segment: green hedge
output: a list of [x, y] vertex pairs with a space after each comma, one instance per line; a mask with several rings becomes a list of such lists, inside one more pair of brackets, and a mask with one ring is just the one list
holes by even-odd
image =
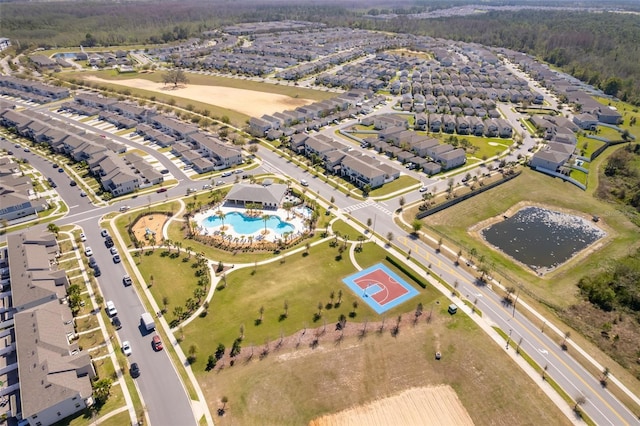
[[386, 260], [394, 266], [401, 270], [402, 272], [423, 288], [426, 288], [426, 283], [419, 277], [415, 275], [414, 271], [407, 269], [404, 264], [400, 263], [396, 259], [386, 255]]

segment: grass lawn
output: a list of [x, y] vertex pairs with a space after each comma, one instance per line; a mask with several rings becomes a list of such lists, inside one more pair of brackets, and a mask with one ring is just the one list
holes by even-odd
[[[590, 193], [583, 191], [571, 184], [524, 168], [522, 175], [506, 183], [429, 217], [423, 221], [426, 228], [432, 228], [445, 237], [445, 245], [450, 245], [452, 240], [467, 254], [471, 248], [475, 248], [479, 255], [485, 255], [488, 263], [494, 265], [493, 271], [498, 271], [510, 277], [510, 281], [522, 283], [539, 297], [557, 306], [567, 306], [576, 302], [576, 283], [580, 277], [595, 273], [601, 266], [601, 259], [619, 258], [640, 242], [640, 232], [625, 216], [617, 211], [616, 207], [593, 198]], [[605, 226], [608, 234], [604, 241], [604, 245], [597, 254], [578, 261], [574, 260], [543, 278], [537, 277], [528, 270], [516, 265], [496, 250], [492, 249], [468, 233], [468, 228], [483, 220], [502, 214], [508, 209], [521, 201], [539, 203], [562, 209], [567, 209], [590, 216], [597, 215], [601, 218], [600, 226]], [[407, 218], [411, 221], [416, 211], [408, 211]], [[591, 170], [597, 170], [597, 165], [593, 164]]]
[[473, 152], [472, 156], [479, 158], [489, 158], [498, 155], [508, 149], [513, 143], [513, 139], [492, 138], [472, 136], [468, 135], [463, 137], [469, 140], [472, 145], [477, 148], [477, 151]]
[[354, 228], [346, 222], [342, 220], [338, 220], [332, 224], [332, 229], [334, 233], [340, 233], [340, 236], [344, 236], [347, 235], [349, 240], [353, 241], [357, 241], [359, 236], [365, 236]]
[[601, 141], [588, 138], [581, 134], [578, 137], [576, 146], [582, 156], [589, 158], [593, 152], [602, 147], [605, 143]]
[[188, 256], [183, 252], [178, 257], [175, 248], [170, 255], [166, 249], [162, 248], [154, 251], [147, 251], [137, 259], [141, 259], [137, 266], [145, 281], [144, 285], [150, 285], [153, 280], [150, 290], [158, 305], [163, 308], [163, 298], [168, 297], [169, 302], [165, 316], [168, 323], [172, 322], [175, 318], [172, 310], [177, 306], [182, 306], [186, 312], [185, 303], [187, 299], [193, 297], [193, 292], [198, 286], [198, 278], [194, 273], [198, 270], [193, 267], [197, 261], [194, 255], [187, 261]]
[[579, 170], [572, 169], [570, 172], [570, 177], [581, 183], [585, 185], [587, 185], [587, 180], [588, 174], [583, 172]]
[[615, 141], [623, 139], [622, 138], [622, 134], [616, 130], [605, 126], [599, 126], [598, 129], [598, 136], [603, 137], [611, 141]]
[[392, 182], [385, 184], [381, 187], [371, 191], [369, 194], [370, 197], [384, 197], [395, 192], [404, 190], [408, 187], [415, 186], [421, 182], [416, 179], [407, 175], [401, 175], [400, 177]]
[[[464, 315], [449, 316], [446, 312], [447, 300], [430, 287], [411, 300], [388, 312], [385, 332], [377, 333], [379, 325], [370, 323], [382, 319], [361, 302], [355, 318], [348, 318], [347, 326], [360, 330], [367, 319], [371, 325], [363, 338], [351, 336], [338, 343], [334, 324], [341, 313], [347, 316], [356, 297], [339, 279], [355, 271], [345, 255], [341, 261], [335, 261], [336, 249], [327, 245], [312, 248], [310, 254], [263, 266], [236, 271], [228, 276], [228, 286], [214, 295], [208, 316], [198, 319], [185, 327], [183, 348], [197, 347], [197, 359], [193, 366], [211, 410], [219, 409], [222, 396], [228, 396], [226, 416], [216, 418], [216, 425], [240, 424], [247, 425], [269, 424], [288, 425], [306, 424], [314, 418], [397, 393], [408, 388], [446, 383], [454, 388], [476, 424], [526, 424], [533, 420], [553, 424], [569, 424], [532, 381], [494, 344]], [[322, 310], [328, 324], [325, 334], [319, 337], [319, 346], [314, 349], [307, 344], [297, 347], [293, 344], [278, 349], [272, 343], [270, 354], [263, 358], [257, 355], [267, 340], [276, 341], [281, 336], [301, 335], [303, 329], [324, 327], [322, 319], [314, 323], [312, 315], [318, 311], [317, 304], [329, 302], [329, 292], [343, 290], [341, 307]], [[235, 364], [212, 372], [203, 371], [207, 358], [221, 342], [229, 349], [234, 339], [240, 336], [240, 325], [245, 327], [242, 353]], [[367, 244], [357, 258], [361, 266], [365, 267], [384, 259], [385, 251], [381, 247]], [[415, 326], [408, 323], [418, 301], [433, 312], [433, 320], [427, 324], [425, 314]], [[389, 330], [402, 313], [406, 319], [395, 338], [390, 335]], [[285, 299], [289, 306], [288, 318], [280, 320]], [[435, 350], [445, 354], [441, 361], [434, 360]], [[260, 306], [264, 306], [263, 322], [258, 324]], [[252, 344], [256, 354], [250, 361], [249, 356]], [[311, 270], [324, 272], [316, 275], [308, 274]]]
[[[604, 105], [615, 107], [623, 117], [623, 123], [620, 127], [627, 130], [638, 139], [640, 139], [640, 111], [638, 107], [622, 101], [615, 101], [605, 98], [594, 97], [597, 101]], [[629, 124], [631, 118], [635, 118], [637, 122], [633, 125]]]

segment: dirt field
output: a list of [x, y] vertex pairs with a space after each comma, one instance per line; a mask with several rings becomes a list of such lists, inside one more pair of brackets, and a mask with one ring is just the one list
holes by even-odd
[[253, 117], [259, 117], [263, 115], [295, 108], [299, 106], [307, 105], [315, 101], [299, 98], [294, 98], [283, 95], [240, 89], [216, 86], [193, 85], [181, 86], [174, 89], [172, 85], [166, 85], [143, 79], [131, 79], [112, 81], [89, 76], [87, 80], [109, 83], [115, 83], [119, 85], [167, 94], [168, 93], [176, 96], [206, 103], [237, 111]]
[[447, 426], [452, 425], [461, 426], [474, 425], [473, 421], [462, 405], [455, 392], [451, 387], [444, 385], [435, 387], [424, 387], [411, 389], [394, 396], [332, 415], [322, 417], [310, 422], [310, 426], [357, 426], [361, 425], [372, 426], [383, 426], [397, 424], [408, 426]]
[[148, 241], [145, 237], [148, 228], [151, 232], [155, 233], [156, 243], [159, 244], [162, 239], [162, 228], [167, 219], [167, 216], [160, 214], [152, 214], [141, 217], [133, 226], [133, 231], [138, 241]]

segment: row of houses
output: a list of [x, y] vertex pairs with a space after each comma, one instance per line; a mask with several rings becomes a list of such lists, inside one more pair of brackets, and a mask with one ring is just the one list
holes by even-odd
[[94, 404], [91, 381], [96, 375], [90, 356], [73, 341], [77, 338], [72, 313], [67, 303], [67, 292], [69, 284], [65, 271], [57, 268], [57, 259], [60, 250], [54, 234], [34, 230], [17, 234], [8, 234], [6, 247], [0, 251], [0, 268], [3, 283], [9, 283], [0, 295], [2, 329], [4, 346], [0, 351], [0, 356], [5, 363], [1, 376], [3, 387], [0, 394], [8, 399], [10, 415], [18, 421], [25, 421], [31, 426], [51, 425]]
[[408, 122], [400, 116], [382, 116], [384, 124], [391, 123], [395, 124], [379, 131], [375, 137], [370, 137], [363, 140], [363, 146], [371, 147], [380, 153], [396, 159], [401, 163], [423, 171], [429, 175], [433, 175], [445, 170], [449, 170], [460, 166], [466, 163], [466, 153], [463, 149], [454, 147], [448, 144], [441, 144], [438, 139], [425, 135], [420, 134], [408, 129]]
[[[434, 133], [442, 132], [452, 134], [494, 137], [511, 138], [513, 135], [513, 127], [507, 120], [500, 118], [487, 118], [456, 116], [448, 114], [422, 114], [414, 114], [414, 130], [427, 131]], [[397, 127], [408, 127], [408, 120], [398, 115], [390, 114], [380, 114], [366, 117], [360, 120], [360, 124], [368, 126], [372, 125], [375, 130], [390, 132], [397, 131], [402, 131]]]
[[258, 118], [254, 117], [249, 120], [249, 131], [253, 136], [263, 137], [268, 135], [271, 130], [279, 131], [271, 134], [270, 138], [274, 139], [283, 135], [286, 136], [322, 127], [336, 120], [341, 120], [356, 114], [362, 113], [365, 108], [370, 108], [384, 101], [384, 97], [375, 97], [372, 92], [363, 90], [353, 90], [348, 92], [340, 94], [333, 98], [298, 107], [293, 110], [289, 110], [272, 114], [266, 114]]
[[374, 189], [400, 177], [400, 171], [378, 160], [374, 157], [361, 152], [353, 151], [350, 146], [323, 135], [296, 134], [291, 139], [289, 143], [291, 149], [297, 153], [301, 154], [324, 167], [327, 173], [339, 175], [361, 189]]
[[183, 159], [188, 164], [192, 165], [194, 170], [199, 173], [230, 168], [243, 162], [241, 149], [226, 143], [214, 136], [199, 130], [198, 126], [160, 113], [154, 108], [148, 108], [91, 93], [79, 93], [73, 101], [65, 104], [61, 108], [78, 113], [82, 111], [98, 113], [98, 118], [110, 123], [119, 128], [135, 128], [135, 132], [145, 139], [164, 147], [176, 146], [172, 152]]
[[616, 109], [603, 104], [594, 98], [594, 96], [607, 97], [603, 93], [569, 75], [553, 70], [546, 64], [538, 62], [535, 58], [523, 53], [514, 51], [507, 49], [501, 49], [501, 53], [518, 65], [520, 69], [527, 73], [542, 85], [554, 93], [558, 96], [565, 96], [568, 102], [574, 104], [580, 110], [580, 114], [588, 114], [595, 119], [600, 123], [615, 125], [622, 123], [623, 117]]
[[560, 171], [563, 166], [569, 161], [574, 154], [577, 143], [577, 139], [576, 132], [580, 130], [580, 126], [573, 121], [561, 116], [547, 115], [537, 115], [533, 114], [529, 120], [543, 137], [547, 142], [544, 147], [533, 155], [528, 163], [532, 168], [537, 169], [548, 170], [554, 172]]
[[0, 75], [0, 94], [10, 96], [28, 101], [39, 103], [41, 104], [70, 97], [69, 89], [50, 85], [39, 82], [22, 79], [6, 75]]
[[49, 207], [47, 203], [34, 198], [33, 185], [31, 179], [27, 176], [23, 176], [19, 165], [11, 160], [8, 156], [0, 157], [0, 220], [7, 221], [24, 218], [45, 210]]
[[[406, 46], [409, 36], [399, 35], [392, 36], [377, 32], [345, 28], [328, 28], [310, 23], [305, 28], [278, 32], [267, 31], [250, 34], [251, 43], [237, 43], [231, 46], [227, 43], [208, 43], [182, 50], [174, 51], [174, 64], [178, 66], [201, 69], [210, 69], [226, 72], [256, 76], [260, 76], [275, 72], [275, 77], [290, 80], [296, 80], [324, 70], [332, 66], [345, 63], [374, 51]], [[291, 23], [295, 29], [299, 27], [296, 23]], [[288, 23], [284, 22], [280, 27], [286, 27]]]
[[98, 177], [104, 190], [115, 196], [131, 193], [141, 187], [148, 186], [161, 183], [164, 179], [162, 174], [149, 164], [130, 155], [124, 158], [119, 155], [126, 152], [126, 146], [110, 140], [74, 127], [69, 126], [64, 123], [32, 110], [17, 111], [9, 109], [0, 112], [0, 124], [6, 127], [15, 129], [16, 133], [37, 143], [44, 143], [48, 145], [56, 152], [67, 156], [77, 162], [86, 162], [94, 175]]

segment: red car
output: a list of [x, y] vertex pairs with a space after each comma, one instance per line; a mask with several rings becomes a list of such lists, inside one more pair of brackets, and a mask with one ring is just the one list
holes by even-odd
[[163, 346], [160, 338], [157, 334], [153, 337], [152, 344], [155, 351], [159, 351], [163, 349]]
[[167, 191], [167, 189], [165, 188], [161, 188], [157, 190], [157, 193], [162, 193]]

